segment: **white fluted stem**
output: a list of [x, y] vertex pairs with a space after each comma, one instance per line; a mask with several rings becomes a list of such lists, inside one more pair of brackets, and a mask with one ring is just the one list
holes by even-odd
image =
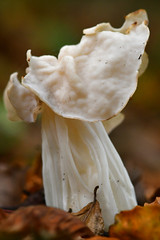
[[44, 106], [42, 120], [42, 139], [43, 177], [46, 201], [47, 205], [57, 207], [68, 211], [70, 207], [74, 212], [78, 211], [90, 202], [93, 201], [93, 195], [94, 189], [98, 184], [99, 188], [97, 195], [97, 199], [100, 203], [106, 228], [113, 223], [115, 214], [122, 210], [130, 209], [136, 205], [136, 200], [134, 190], [127, 172], [119, 156], [109, 138], [101, 122], [91, 123], [78, 120], [66, 119], [57, 115], [45, 105]]

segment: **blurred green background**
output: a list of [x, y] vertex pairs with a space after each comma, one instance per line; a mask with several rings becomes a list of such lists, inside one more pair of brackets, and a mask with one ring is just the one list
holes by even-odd
[[[146, 9], [149, 17], [149, 26], [151, 31], [151, 35], [147, 47], [147, 52], [150, 60], [148, 68], [144, 75], [140, 78], [138, 89], [136, 93], [128, 105], [125, 110], [126, 118], [124, 122], [111, 137], [117, 148], [125, 160], [128, 156], [125, 152], [135, 152], [137, 148], [137, 140], [140, 136], [144, 136], [144, 132], [139, 132], [138, 128], [146, 130], [152, 128], [151, 132], [145, 132], [146, 136], [145, 141], [152, 136], [156, 145], [156, 150], [155, 162], [160, 165], [159, 159], [160, 127], [160, 109], [159, 105], [160, 101], [159, 95], [160, 87], [160, 33], [159, 29], [160, 17], [160, 0], [90, 0], [44, 0], [0, 0], [0, 94], [1, 98], [0, 109], [0, 154], [1, 160], [8, 158], [20, 157], [31, 158], [34, 154], [41, 141], [40, 132], [40, 126], [39, 122], [35, 124], [12, 123], [7, 120], [6, 113], [3, 106], [2, 99], [3, 91], [8, 81], [10, 74], [16, 71], [19, 72], [19, 76], [23, 75], [27, 66], [26, 59], [26, 50], [31, 49], [33, 55], [38, 55], [48, 54], [57, 56], [60, 49], [63, 45], [78, 43], [82, 35], [82, 30], [102, 22], [109, 22], [115, 27], [119, 27], [123, 24], [125, 15], [141, 8]], [[133, 158], [143, 155], [147, 148], [153, 146], [149, 142]], [[129, 132], [131, 129], [138, 134], [134, 138]], [[125, 145], [130, 141], [132, 146]], [[152, 159], [152, 153], [149, 159]]]

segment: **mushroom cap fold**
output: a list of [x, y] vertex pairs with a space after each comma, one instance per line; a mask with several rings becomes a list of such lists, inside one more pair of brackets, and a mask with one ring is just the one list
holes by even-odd
[[112, 27], [110, 23], [102, 23], [98, 24], [95, 26], [91, 28], [85, 29], [84, 28], [83, 33], [89, 35], [97, 33], [97, 32], [106, 31], [120, 32], [124, 34], [128, 33], [131, 28], [135, 26], [133, 25], [139, 25], [143, 22], [145, 22], [146, 26], [148, 23], [148, 17], [146, 11], [144, 9], [140, 9], [136, 11], [129, 14], [125, 17], [125, 21], [121, 28], [116, 28]]
[[125, 106], [135, 91], [137, 86], [137, 79], [139, 74], [139, 70], [142, 65], [145, 70], [146, 62], [142, 63], [145, 46], [149, 36], [149, 30], [147, 26], [147, 16], [145, 10], [140, 10], [127, 16], [122, 28], [116, 30], [109, 25], [102, 24], [90, 29], [84, 30], [85, 35], [82, 38], [79, 44], [71, 46], [64, 46], [60, 51], [58, 58], [51, 56], [47, 56], [35, 57], [28, 54], [29, 64], [28, 73], [24, 78], [23, 85], [32, 91], [57, 114], [67, 118], [77, 119], [91, 121], [106, 120], [118, 114]]
[[11, 103], [8, 96], [8, 91], [9, 93], [11, 86], [12, 88], [12, 83], [11, 79], [15, 76], [17, 76], [17, 73], [13, 73], [10, 77], [10, 79], [4, 91], [3, 98], [4, 104], [7, 111], [7, 116], [9, 120], [14, 121], [21, 121], [21, 120], [18, 116], [15, 108], [14, 107]]
[[13, 73], [10, 77], [10, 79], [6, 88], [4, 92], [4, 103], [8, 113], [8, 118], [13, 121], [22, 120], [26, 122], [34, 122], [40, 110], [40, 104], [39, 100], [36, 95], [35, 95], [28, 89], [23, 86], [19, 81], [17, 77], [17, 73]]
[[105, 121], [103, 121], [103, 124], [105, 129], [108, 134], [109, 134], [117, 127], [122, 123], [125, 117], [124, 114], [120, 113], [118, 114], [110, 119], [109, 119]]

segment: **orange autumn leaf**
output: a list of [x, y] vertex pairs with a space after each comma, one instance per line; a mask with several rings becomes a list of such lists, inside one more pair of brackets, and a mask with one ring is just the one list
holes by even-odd
[[109, 235], [112, 237], [116, 237], [120, 239], [121, 240], [155, 240], [160, 239], [160, 205], [155, 203], [153, 204], [148, 204], [143, 207], [139, 206], [135, 207], [133, 210], [127, 211], [123, 211], [119, 214], [116, 215], [115, 220], [115, 224], [112, 225], [109, 229]]
[[96, 195], [97, 189], [100, 187], [96, 186], [94, 192], [94, 198], [93, 202], [88, 203], [87, 205], [78, 212], [74, 213], [71, 214], [75, 216], [76, 216], [89, 227], [92, 232], [97, 235], [102, 235], [104, 231], [104, 222], [102, 216], [99, 202], [96, 199]]
[[19, 209], [12, 213], [5, 219], [1, 222], [0, 229], [0, 239], [5, 239], [10, 240], [17, 239], [21, 239], [32, 236], [32, 239], [59, 240], [63, 239], [70, 240], [74, 240], [77, 236], [84, 237], [88, 238], [93, 236], [93, 234], [86, 225], [77, 218], [66, 212], [62, 210], [50, 207], [42, 206], [44, 205], [35, 206], [25, 207]]

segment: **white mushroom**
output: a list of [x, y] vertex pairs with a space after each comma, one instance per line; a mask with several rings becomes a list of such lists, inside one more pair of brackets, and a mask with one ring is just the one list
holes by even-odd
[[43, 170], [43, 178], [46, 202], [50, 206], [54, 206], [66, 210], [70, 208], [74, 211], [78, 211], [93, 199], [93, 190], [98, 184], [99, 188], [97, 199], [100, 203], [106, 228], [113, 223], [115, 214], [121, 210], [130, 209], [136, 205], [136, 200], [134, 190], [126, 170], [119, 156], [111, 142], [101, 120], [110, 119], [107, 126], [109, 132], [112, 127], [111, 121], [114, 126], [117, 122], [113, 117], [113, 123], [111, 118], [118, 114], [125, 106], [135, 91], [137, 86], [137, 78], [141, 68], [143, 72], [148, 62], [143, 60], [145, 46], [149, 36], [149, 31], [147, 25], [147, 16], [145, 10], [140, 10], [127, 16], [124, 25], [119, 29], [112, 28], [110, 24], [104, 23], [90, 29], [83, 30], [85, 34], [81, 39], [80, 43], [74, 46], [66, 46], [61, 49], [58, 58], [51, 56], [45, 56], [37, 57], [31, 56], [30, 50], [27, 54], [27, 58], [29, 66], [26, 76], [22, 80], [22, 85], [18, 82], [16, 74], [12, 75], [10, 82], [5, 91], [5, 98], [6, 108], [14, 110], [14, 116], [13, 121], [17, 117], [25, 121], [31, 122], [35, 120], [42, 104], [42, 148]]

